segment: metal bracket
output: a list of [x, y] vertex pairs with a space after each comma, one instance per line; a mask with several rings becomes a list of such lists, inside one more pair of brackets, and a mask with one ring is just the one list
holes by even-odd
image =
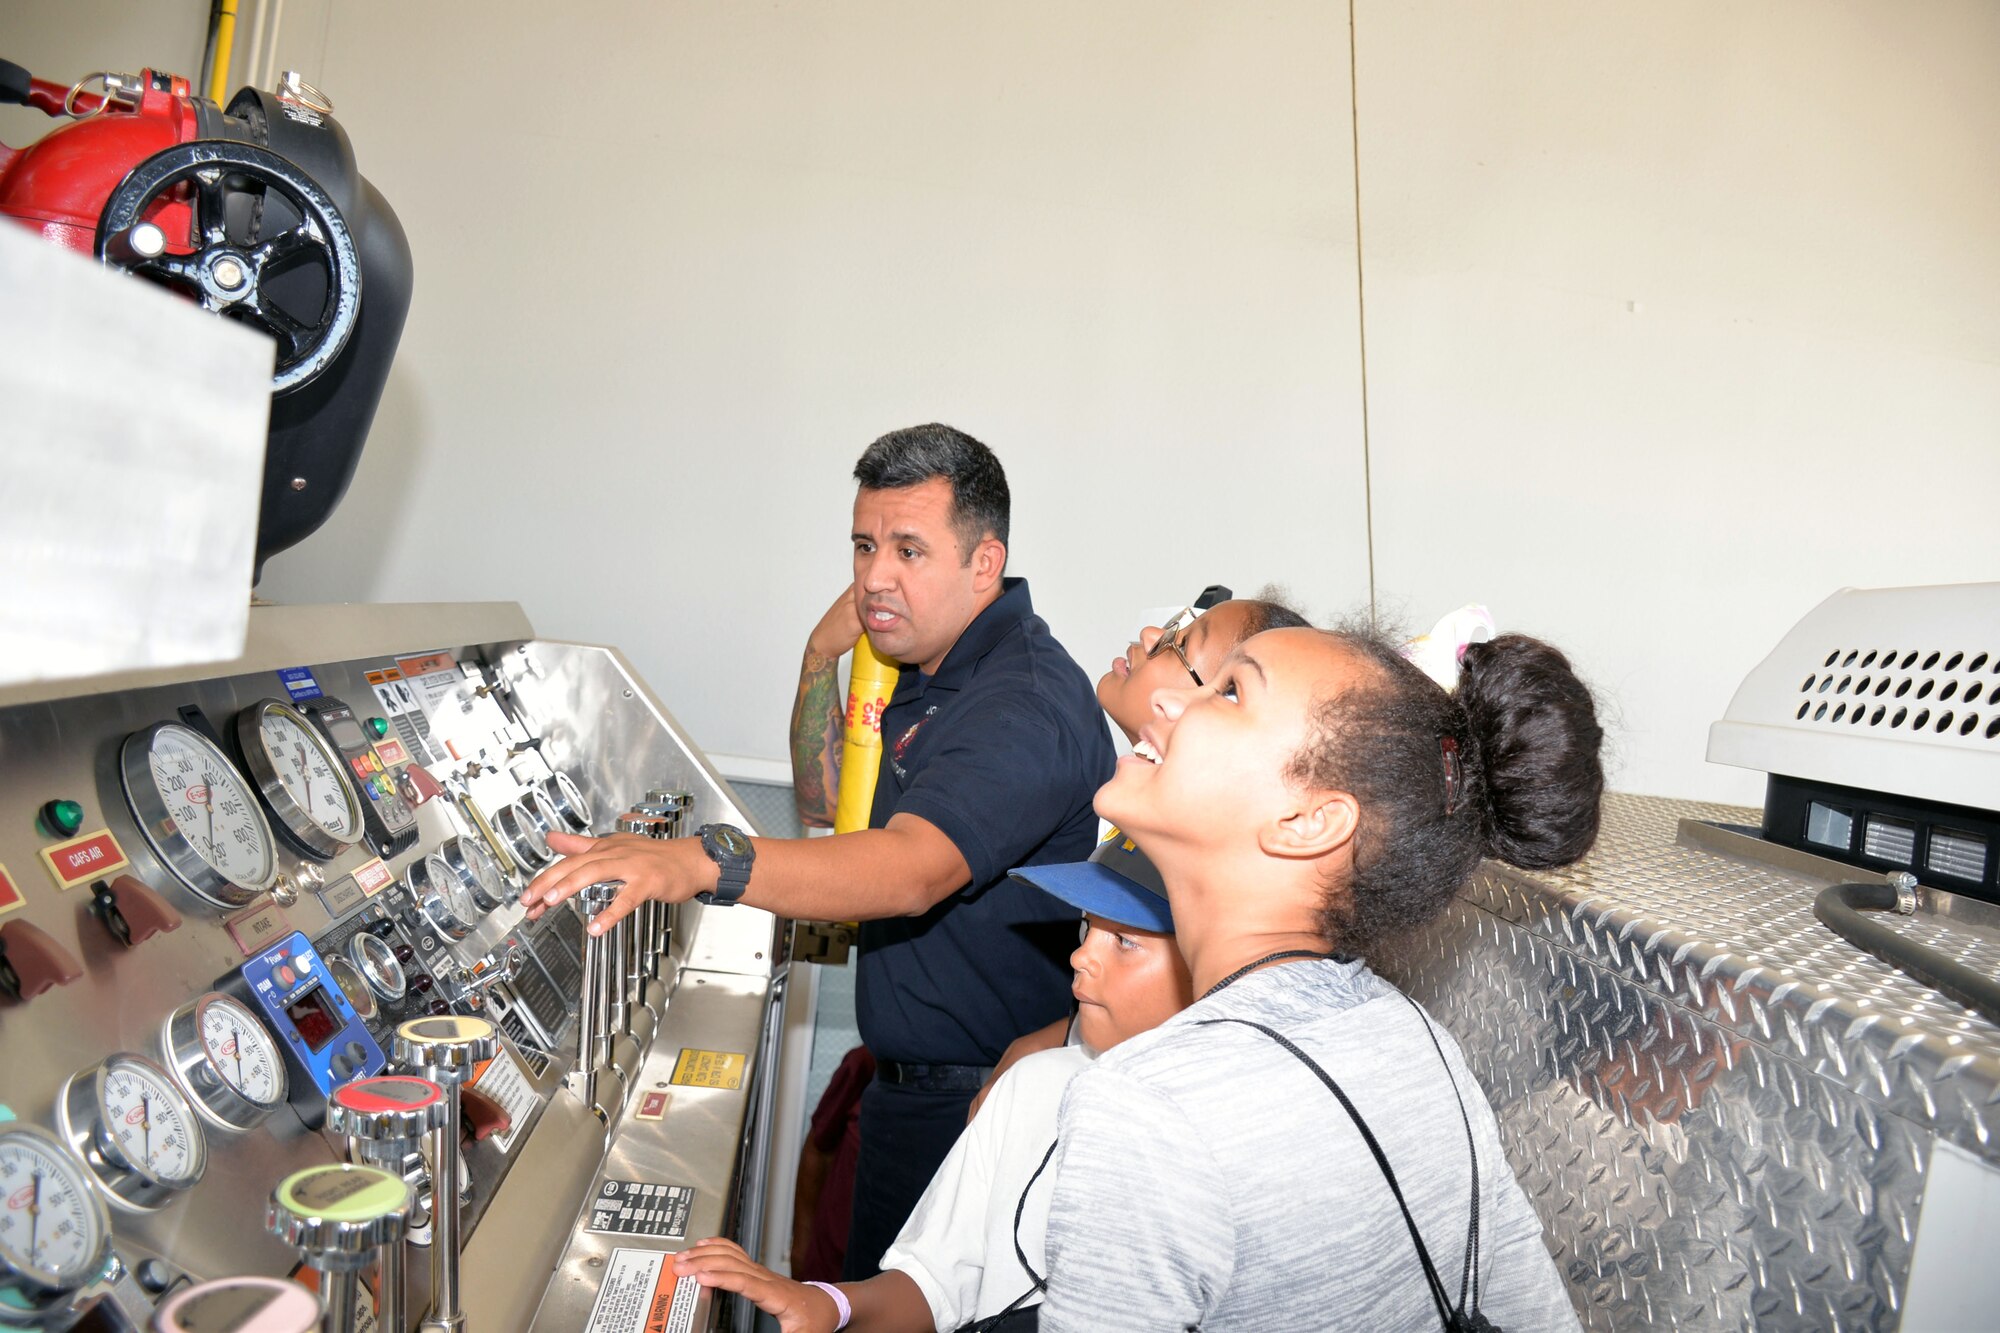
[[856, 923], [844, 923], [795, 920], [792, 924], [790, 941], [792, 961], [834, 966], [845, 965], [857, 941], [858, 929]]

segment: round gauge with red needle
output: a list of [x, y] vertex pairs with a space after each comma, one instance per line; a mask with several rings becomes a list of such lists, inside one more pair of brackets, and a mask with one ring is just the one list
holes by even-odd
[[317, 859], [327, 860], [362, 838], [364, 817], [361, 799], [349, 776], [345, 760], [306, 718], [288, 703], [266, 698], [237, 714], [236, 733], [247, 767], [265, 803], [290, 841]]
[[158, 1208], [199, 1181], [206, 1166], [206, 1142], [193, 1107], [165, 1069], [140, 1055], [120, 1052], [70, 1077], [57, 1096], [57, 1119], [62, 1138], [83, 1161], [112, 1205], [140, 1211]]

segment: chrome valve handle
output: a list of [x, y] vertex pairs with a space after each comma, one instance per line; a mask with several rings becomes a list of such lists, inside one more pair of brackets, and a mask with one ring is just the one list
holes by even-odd
[[326, 1312], [324, 1327], [330, 1333], [352, 1333], [359, 1325], [359, 1273], [376, 1251], [387, 1244], [401, 1245], [413, 1196], [409, 1186], [398, 1176], [374, 1167], [343, 1163], [309, 1168], [286, 1177], [274, 1190], [267, 1209], [266, 1227], [286, 1244], [298, 1250], [303, 1262], [317, 1271]]
[[[435, 1082], [410, 1075], [384, 1075], [350, 1082], [336, 1089], [329, 1099], [327, 1119], [328, 1129], [349, 1139], [350, 1156], [401, 1176], [403, 1164], [425, 1137], [442, 1127], [447, 1115], [447, 1102], [456, 1098]], [[407, 1263], [403, 1235], [380, 1248], [377, 1324], [382, 1329], [408, 1329]]]
[[[587, 928], [583, 947], [582, 992], [580, 999], [579, 1042], [576, 1075], [585, 1107], [596, 1106], [596, 1070], [608, 1059], [610, 1013], [607, 996], [609, 966], [607, 938], [589, 934]], [[612, 904], [623, 881], [605, 881], [583, 887], [576, 899], [587, 926]]]
[[[637, 980], [658, 974], [669, 905], [650, 900], [641, 905], [635, 915], [638, 924], [632, 959]], [[658, 839], [669, 837], [670, 820], [663, 814], [641, 809], [636, 809], [619, 816], [615, 822], [617, 831]]]
[[431, 1131], [432, 1181], [431, 1308], [421, 1327], [429, 1333], [458, 1333], [465, 1324], [460, 1296], [459, 1265], [461, 1245], [459, 1143], [462, 1119], [456, 1088], [472, 1079], [479, 1063], [493, 1058], [499, 1051], [496, 1028], [484, 1019], [453, 1014], [409, 1020], [398, 1027], [392, 1048], [395, 1063], [446, 1089], [444, 1119]]

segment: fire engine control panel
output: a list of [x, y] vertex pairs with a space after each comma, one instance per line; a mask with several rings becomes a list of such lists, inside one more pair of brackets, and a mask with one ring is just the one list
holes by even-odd
[[[445, 1303], [472, 1329], [577, 1327], [605, 1296], [613, 1248], [656, 1255], [761, 1215], [761, 1122], [783, 978], [782, 935], [763, 911], [661, 905], [616, 946], [589, 939], [571, 905], [529, 922], [518, 901], [529, 879], [556, 861], [552, 833], [608, 834], [620, 813], [646, 807], [674, 832], [712, 821], [751, 826], [723, 784], [614, 650], [535, 640], [515, 607], [255, 608], [244, 658], [220, 668], [0, 688], [0, 1301], [0, 1330], [149, 1328], [156, 1311], [208, 1282], [349, 1273], [331, 1223], [272, 1210], [273, 1189], [301, 1171], [345, 1162], [404, 1182], [406, 1201], [384, 1184], [357, 1304], [413, 1328]], [[690, 1229], [679, 1235], [598, 1237], [587, 1229], [599, 1181], [616, 1177], [691, 1192]], [[436, 1082], [451, 1115], [365, 1124], [333, 1105], [340, 1088], [388, 1073]], [[674, 1083], [684, 1050], [742, 1056], [734, 1085]], [[344, 1278], [318, 1290], [329, 1319], [356, 1318]], [[709, 1294], [681, 1292], [701, 1328], [726, 1315]], [[442, 1152], [450, 1152], [453, 1208], [430, 1189]]]

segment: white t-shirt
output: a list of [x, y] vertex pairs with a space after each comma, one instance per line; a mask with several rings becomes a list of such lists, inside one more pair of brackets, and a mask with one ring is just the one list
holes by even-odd
[[[936, 1329], [943, 1333], [1000, 1312], [1029, 1290], [1033, 1280], [1023, 1271], [1015, 1250], [1015, 1213], [1025, 1190], [1055, 1138], [1062, 1097], [1072, 1077], [1090, 1066], [1093, 1056], [1081, 1046], [1065, 1046], [1027, 1056], [1002, 1076], [938, 1170], [910, 1218], [881, 1261], [881, 1268], [902, 1270], [916, 1282], [932, 1310]], [[1020, 1248], [1037, 1272], [1046, 1275], [1044, 1243], [1054, 1171], [1053, 1163], [1035, 1182], [1020, 1217]]]

